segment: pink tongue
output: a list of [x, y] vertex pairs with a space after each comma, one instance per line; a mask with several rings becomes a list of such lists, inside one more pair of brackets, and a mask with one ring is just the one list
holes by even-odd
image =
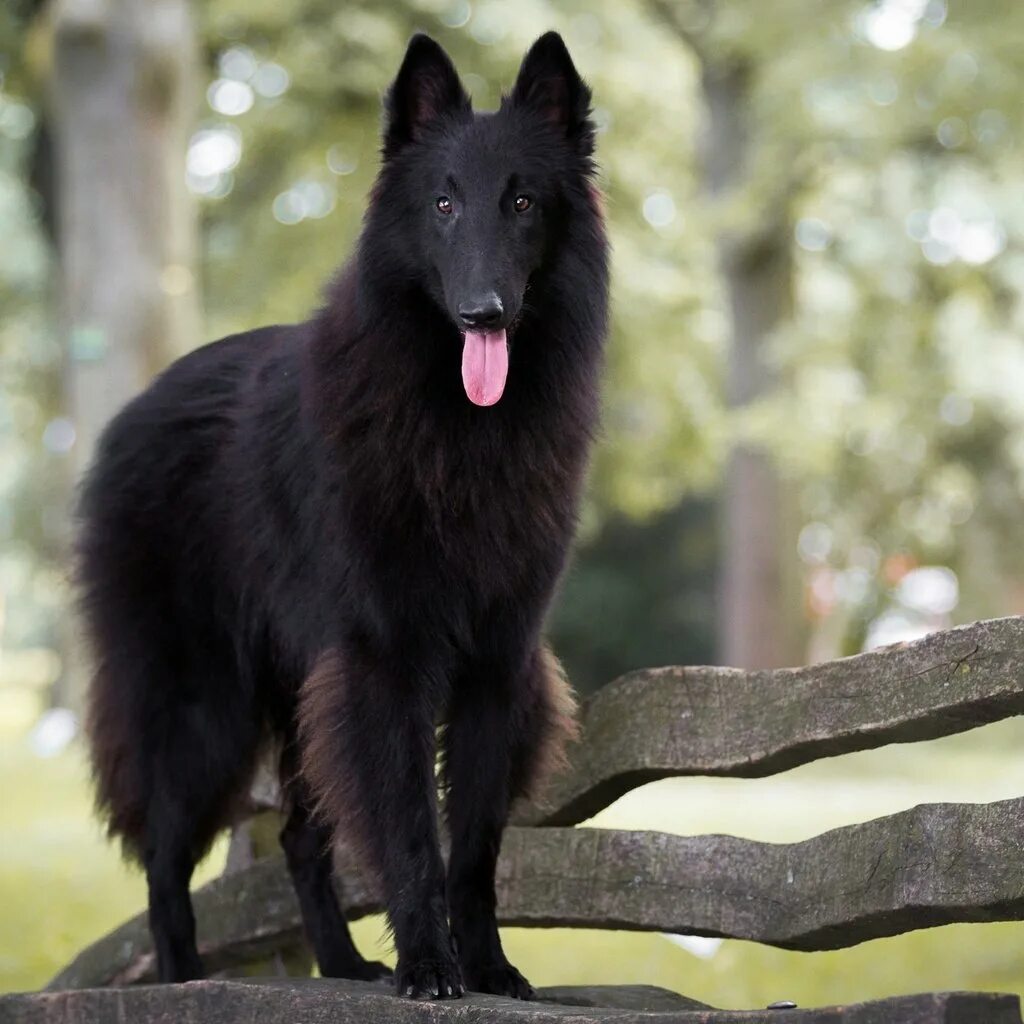
[[508, 369], [508, 354], [505, 330], [479, 332], [466, 332], [462, 364], [462, 377], [466, 394], [473, 403], [479, 406], [492, 406], [502, 397]]

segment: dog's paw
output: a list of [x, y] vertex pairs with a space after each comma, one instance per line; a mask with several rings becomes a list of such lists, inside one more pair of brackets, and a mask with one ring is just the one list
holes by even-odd
[[399, 962], [395, 975], [396, 988], [399, 995], [415, 999], [442, 999], [459, 998], [464, 994], [465, 990], [461, 969], [455, 961], [426, 958], [411, 963]]
[[468, 965], [464, 966], [464, 975], [467, 987], [472, 991], [506, 996], [523, 1000], [529, 1000], [535, 998], [535, 993], [531, 985], [515, 967], [506, 961], [484, 964]]

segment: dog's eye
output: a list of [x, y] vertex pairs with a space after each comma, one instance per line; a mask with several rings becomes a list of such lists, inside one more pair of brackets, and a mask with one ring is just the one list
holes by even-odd
[[436, 199], [436, 207], [439, 212], [446, 215], [451, 214], [453, 210], [453, 205], [451, 199], [447, 196], [442, 195]]
[[532, 201], [530, 197], [525, 195], [518, 195], [514, 201], [514, 205], [516, 212], [523, 213], [530, 209], [532, 205]]

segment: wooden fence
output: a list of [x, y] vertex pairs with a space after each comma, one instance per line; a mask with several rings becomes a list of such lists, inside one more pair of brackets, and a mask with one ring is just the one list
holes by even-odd
[[[540, 804], [522, 807], [506, 834], [498, 872], [500, 920], [508, 925], [597, 927], [740, 938], [790, 949], [823, 951], [941, 923], [1024, 920], [1024, 797], [985, 805], [934, 804], [825, 833], [803, 842], [780, 846], [723, 836], [683, 837], [659, 833], [573, 827], [633, 788], [653, 780], [679, 775], [764, 776], [835, 754], [950, 735], [1024, 712], [1024, 619], [1008, 617], [935, 634], [920, 641], [802, 669], [753, 672], [716, 668], [667, 668], [634, 672], [604, 687], [583, 709], [583, 730], [569, 769]], [[489, 997], [429, 1006], [401, 1001], [370, 985], [291, 979], [268, 982], [213, 981], [155, 988], [126, 987], [153, 979], [154, 958], [144, 917], [140, 915], [85, 950], [52, 981], [45, 994], [0, 998], [0, 1024], [38, 1024], [70, 1020], [290, 1021], [638, 1021], [689, 1024], [776, 1022], [867, 1024], [1022, 1024], [1018, 997], [961, 993], [929, 994], [828, 1009], [720, 1011], [654, 988], [545, 989], [545, 1003], [519, 1004]], [[300, 914], [282, 858], [274, 855], [210, 883], [194, 894], [201, 952], [210, 971], [235, 970], [301, 943]], [[354, 918], [380, 909], [343, 849], [335, 857], [346, 912]]]

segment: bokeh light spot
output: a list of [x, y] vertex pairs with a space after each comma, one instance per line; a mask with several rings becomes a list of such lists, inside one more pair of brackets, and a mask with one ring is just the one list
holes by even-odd
[[272, 207], [273, 216], [281, 223], [288, 225], [296, 224], [308, 218], [317, 219], [325, 217], [331, 213], [336, 204], [336, 192], [333, 184], [310, 179], [306, 179], [298, 182], [275, 198]]
[[460, 28], [465, 26], [469, 21], [472, 15], [472, 8], [470, 3], [465, 0], [456, 0], [438, 15], [441, 23], [451, 28]]
[[957, 148], [963, 145], [968, 136], [967, 124], [959, 117], [945, 118], [939, 125], [936, 131], [937, 139], [943, 147], [950, 149]]
[[254, 93], [252, 87], [246, 83], [231, 79], [222, 78], [213, 82], [207, 90], [207, 100], [212, 109], [225, 116], [238, 116], [247, 112], [254, 104]]
[[76, 429], [69, 419], [60, 416], [49, 421], [44, 429], [42, 437], [42, 443], [47, 450], [56, 454], [67, 454], [72, 448], [76, 440]]
[[676, 206], [672, 196], [667, 190], [659, 189], [648, 194], [642, 205], [642, 214], [646, 221], [653, 227], [660, 230], [672, 224], [676, 218]]
[[344, 176], [352, 173], [358, 168], [358, 159], [348, 154], [340, 145], [333, 145], [327, 150], [326, 161], [329, 168], [335, 175]]
[[872, 5], [861, 10], [855, 21], [855, 29], [860, 36], [876, 48], [888, 51], [897, 51], [906, 47], [916, 38], [920, 21], [925, 12], [926, 0], [880, 0]]
[[233, 125], [221, 125], [216, 127], [202, 129], [194, 134], [190, 141], [186, 158], [186, 178], [188, 186], [194, 193], [211, 198], [220, 198], [231, 190], [233, 179], [229, 172], [239, 163], [242, 151], [241, 133]]
[[243, 82], [249, 81], [257, 71], [258, 64], [254, 54], [248, 47], [237, 45], [229, 48], [221, 53], [218, 59], [218, 68], [221, 77]]
[[957, 243], [957, 252], [961, 259], [968, 264], [977, 265], [988, 263], [1001, 253], [1005, 247], [1006, 241], [1005, 231], [993, 220], [971, 222], [964, 225]]
[[830, 226], [821, 219], [813, 218], [802, 218], [797, 222], [794, 233], [797, 242], [803, 249], [814, 252], [824, 251], [831, 244], [832, 234]]
[[15, 141], [27, 138], [32, 132], [36, 123], [36, 118], [33, 112], [27, 105], [14, 101], [0, 99], [0, 133]]
[[279, 97], [286, 92], [290, 84], [290, 76], [288, 72], [282, 65], [268, 61], [260, 66], [253, 77], [252, 84], [255, 91], [262, 97], [271, 99]]
[[963, 426], [970, 422], [973, 416], [974, 408], [972, 401], [964, 395], [954, 392], [950, 392], [941, 399], [939, 413], [941, 419], [948, 424], [954, 426]]
[[899, 96], [899, 84], [893, 76], [888, 75], [872, 81], [869, 88], [872, 101], [881, 106], [889, 106], [896, 102]]
[[493, 45], [500, 42], [507, 35], [509, 13], [504, 7], [493, 3], [479, 6], [472, 19], [470, 27], [470, 33], [475, 40], [482, 45]]
[[804, 526], [800, 532], [798, 540], [798, 550], [801, 558], [807, 563], [822, 563], [827, 559], [832, 549], [833, 535], [831, 528], [824, 522], [812, 522]]
[[906, 608], [923, 614], [934, 615], [944, 615], [953, 611], [959, 600], [959, 585], [957, 576], [952, 570], [944, 566], [924, 566], [912, 570], [903, 577], [897, 587], [897, 598]]
[[979, 113], [972, 119], [971, 130], [977, 140], [984, 145], [990, 145], [998, 141], [1006, 135], [1009, 127], [1009, 121], [1002, 112], [994, 109], [985, 109]]

